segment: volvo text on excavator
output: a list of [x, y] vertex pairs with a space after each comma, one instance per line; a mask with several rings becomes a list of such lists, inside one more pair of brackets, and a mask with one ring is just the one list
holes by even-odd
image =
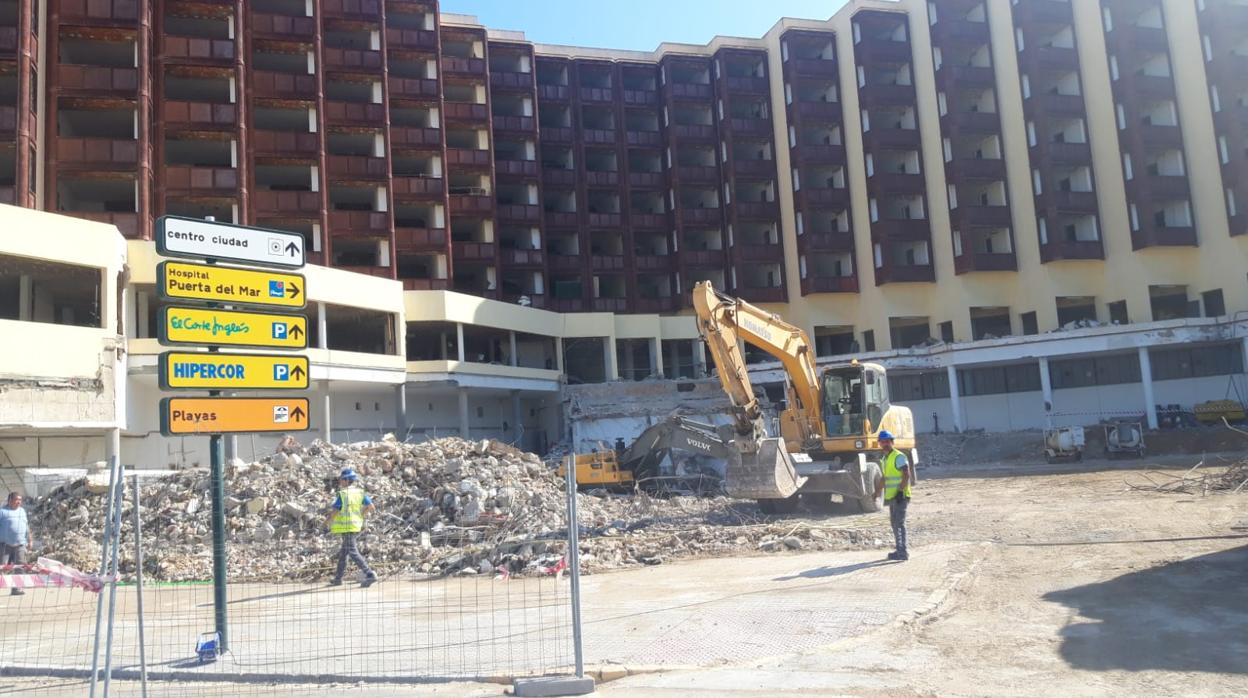
[[[855, 361], [818, 371], [813, 345], [804, 330], [763, 309], [716, 291], [708, 281], [695, 284], [692, 297], [699, 332], [712, 356], [720, 380], [733, 405], [735, 434], [730, 435], [735, 457], [729, 459], [724, 488], [730, 496], [757, 499], [766, 512], [779, 512], [794, 509], [800, 496], [822, 504], [834, 494], [858, 503], [862, 511], [878, 511], [883, 503], [873, 496], [875, 480], [879, 472], [877, 435], [883, 429], [895, 434], [895, 447], [908, 452], [912, 463], [918, 464], [911, 410], [889, 402], [886, 370], [881, 365]], [[764, 413], [749, 378], [740, 342], [754, 346], [779, 360], [787, 376], [785, 406], [779, 418], [779, 435], [769, 434]]]
[[735, 458], [736, 452], [715, 426], [702, 423], [674, 414], [646, 428], [629, 446], [618, 438], [613, 449], [605, 446], [590, 453], [569, 455], [559, 470], [560, 477], [564, 477], [567, 462], [575, 462], [577, 485], [584, 489], [603, 489], [627, 492], [635, 488], [650, 494], [713, 494], [721, 492], [722, 478], [712, 470], [683, 471], [677, 468], [677, 462], [695, 456], [727, 461]]

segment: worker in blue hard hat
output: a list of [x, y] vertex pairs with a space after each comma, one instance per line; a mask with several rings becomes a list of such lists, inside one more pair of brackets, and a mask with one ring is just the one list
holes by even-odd
[[361, 587], [367, 587], [377, 581], [376, 573], [371, 569], [357, 547], [357, 539], [364, 526], [365, 518], [375, 509], [372, 500], [358, 484], [359, 477], [352, 468], [345, 468], [337, 478], [338, 491], [327, 521], [333, 534], [340, 536], [341, 542], [335, 574], [330, 583], [331, 586], [341, 586], [348, 557], [366, 575]]
[[884, 501], [890, 508], [890, 520], [895, 540], [895, 551], [888, 555], [889, 560], [903, 561], [908, 560], [905, 520], [907, 508], [911, 497], [911, 466], [905, 454], [895, 448], [893, 435], [885, 430], [881, 430], [877, 437], [882, 456], [880, 464], [881, 474], [877, 476], [874, 495], [877, 499], [883, 495]]

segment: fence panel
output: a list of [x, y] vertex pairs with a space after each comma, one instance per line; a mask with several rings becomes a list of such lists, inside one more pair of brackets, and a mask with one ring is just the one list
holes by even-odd
[[[567, 559], [567, 510], [561, 511], [560, 526], [538, 531], [502, 517], [485, 516], [478, 527], [411, 526], [399, 549], [444, 548], [452, 553], [431, 571], [414, 570], [413, 557], [395, 556], [393, 541], [382, 541], [383, 531], [361, 533], [358, 546], [380, 578], [368, 587], [350, 564], [344, 585], [331, 587], [338, 542], [320, 525], [265, 532], [303, 560], [325, 560], [275, 574], [253, 556], [256, 530], [233, 528], [228, 539], [228, 631], [225, 653], [206, 662], [196, 655], [197, 641], [215, 631], [210, 536], [188, 545], [185, 530], [173, 536], [169, 509], [188, 506], [186, 501], [173, 501], [167, 481], [145, 478], [137, 490], [142, 518], [142, 616], [136, 577], [133, 513], [135, 487], [125, 487], [120, 535], [119, 572], [113, 611], [109, 695], [142, 695], [141, 654], [145, 654], [149, 696], [211, 696], [282, 692], [274, 683], [293, 686], [345, 682], [382, 686], [462, 680], [506, 681], [518, 677], [572, 673], [575, 659], [570, 571]], [[90, 673], [98, 594], [81, 589], [32, 589], [24, 596], [0, 598], [6, 620], [0, 631], [0, 671], [36, 676], [88, 677]], [[209, 519], [207, 478], [199, 474], [177, 474], [193, 481], [205, 532]], [[469, 551], [492, 550], [485, 565]], [[92, 516], [106, 517], [102, 501], [93, 503]], [[100, 551], [103, 539], [82, 542]], [[465, 552], [462, 561], [453, 558], [459, 543]], [[227, 495], [236, 494], [227, 478]]]

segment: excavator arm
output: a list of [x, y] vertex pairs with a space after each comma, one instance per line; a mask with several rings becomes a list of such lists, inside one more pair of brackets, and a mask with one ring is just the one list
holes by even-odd
[[647, 428], [622, 453], [619, 458], [621, 467], [632, 471], [640, 477], [654, 474], [659, 464], [668, 451], [675, 450], [701, 454], [723, 460], [729, 460], [736, 456], [736, 450], [721, 438], [714, 426], [693, 421], [681, 416], [674, 415]]
[[723, 387], [734, 405], [737, 431], [741, 435], [757, 431], [763, 415], [759, 402], [754, 394], [739, 340], [761, 349], [780, 361], [789, 379], [790, 395], [793, 405], [804, 418], [798, 421], [805, 440], [822, 435], [820, 393], [814, 348], [805, 331], [775, 315], [741, 300], [716, 291], [708, 280], [695, 284], [693, 291], [693, 304], [697, 317], [698, 330], [710, 351]]
[[620, 469], [631, 472], [642, 491], [655, 492], [669, 490], [701, 492], [719, 491], [723, 484], [719, 478], [691, 477], [661, 472], [661, 465], [671, 455], [673, 467], [677, 462], [676, 452], [699, 454], [722, 460], [729, 464], [739, 461], [739, 453], [725, 438], [731, 439], [731, 432], [721, 435], [716, 426], [697, 422], [678, 415], [672, 415], [661, 421], [648, 427], [627, 447], [619, 451], [617, 457]]
[[812, 440], [821, 434], [819, 387], [812, 344], [804, 331], [774, 315], [743, 301], [717, 292], [708, 281], [695, 284], [692, 298], [699, 332], [710, 351], [721, 382], [733, 405], [736, 435], [730, 442], [737, 453], [728, 463], [724, 487], [730, 496], [763, 500], [781, 500], [793, 496], [806, 480], [797, 473], [783, 439], [767, 435], [761, 406], [754, 393], [740, 345], [742, 341], [761, 349], [781, 361], [789, 380], [790, 413], [795, 414], [803, 441]]

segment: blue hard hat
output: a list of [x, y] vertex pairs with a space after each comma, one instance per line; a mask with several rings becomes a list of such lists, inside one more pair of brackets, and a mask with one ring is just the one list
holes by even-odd
[[881, 441], [886, 440], [894, 440], [893, 435], [889, 432], [885, 430], [881, 430], [877, 436], [877, 440]]
[[351, 468], [345, 468], [340, 474], [338, 479], [351, 482], [357, 481], [358, 477], [357, 473]]

